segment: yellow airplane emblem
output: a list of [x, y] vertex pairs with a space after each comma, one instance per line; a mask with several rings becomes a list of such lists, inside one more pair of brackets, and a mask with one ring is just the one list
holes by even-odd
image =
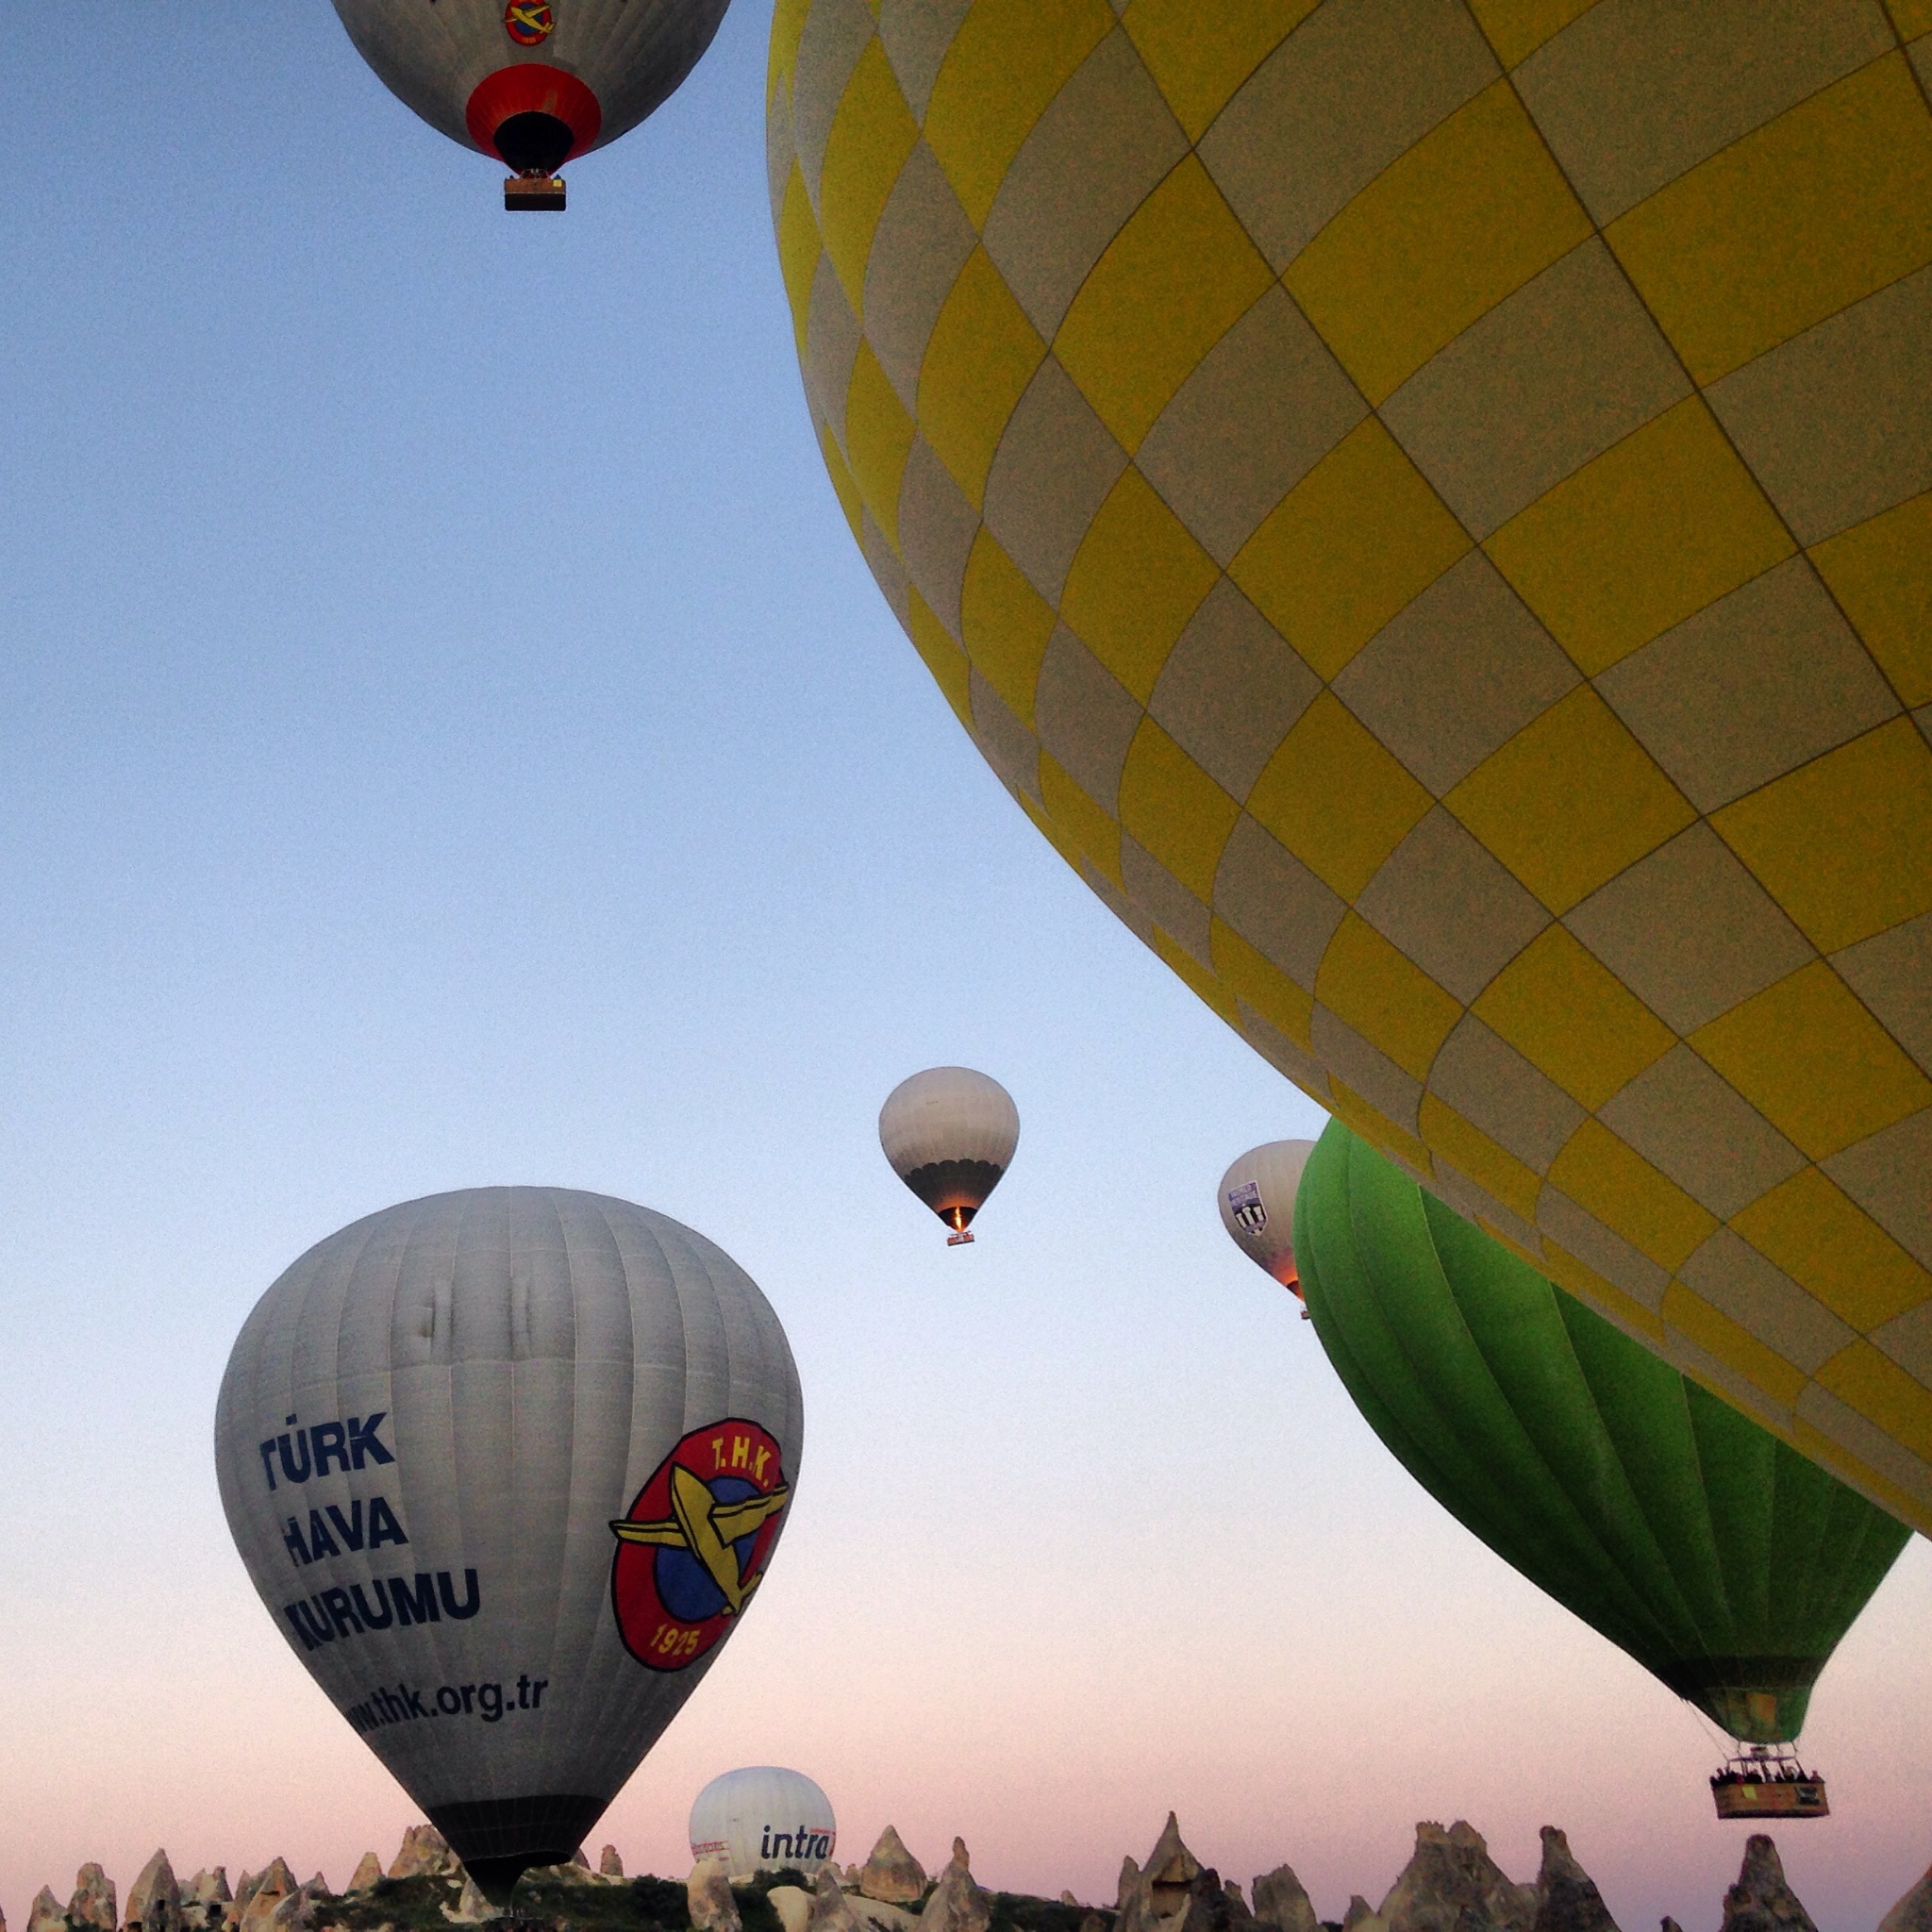
[[670, 1471], [672, 1519], [655, 1522], [612, 1521], [609, 1525], [621, 1542], [689, 1549], [701, 1562], [726, 1599], [726, 1615], [738, 1613], [761, 1579], [741, 1577], [734, 1542], [758, 1529], [784, 1507], [789, 1500], [790, 1485], [781, 1485], [770, 1492], [733, 1502], [719, 1502], [700, 1478], [677, 1463]]

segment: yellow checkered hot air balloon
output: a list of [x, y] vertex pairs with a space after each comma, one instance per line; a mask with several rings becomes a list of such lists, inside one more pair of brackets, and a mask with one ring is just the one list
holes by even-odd
[[1565, 1287], [1922, 1528], [1932, 1528], [1932, 0], [777, 0], [770, 73], [770, 162], [778, 241], [811, 410], [838, 496], [888, 600], [974, 741], [1032, 819], [1095, 891], [1248, 1041], [1324, 1106]]

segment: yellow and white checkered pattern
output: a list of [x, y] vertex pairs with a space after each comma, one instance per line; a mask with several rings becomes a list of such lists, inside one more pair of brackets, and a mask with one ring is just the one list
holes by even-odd
[[1932, 1532], [1932, 75], [1930, 0], [777, 0], [770, 68], [770, 173], [782, 267], [824, 459], [877, 581], [960, 719], [1033, 820], [1098, 893], [1213, 1007], [1307, 1092], [1565, 1286], [1899, 1513]]

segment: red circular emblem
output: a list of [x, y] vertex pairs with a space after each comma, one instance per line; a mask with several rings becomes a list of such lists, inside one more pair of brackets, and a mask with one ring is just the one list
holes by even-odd
[[504, 25], [510, 38], [520, 45], [534, 46], [547, 39], [553, 31], [556, 24], [552, 6], [541, 0], [510, 0], [505, 8]]
[[618, 1541], [612, 1568], [612, 1601], [620, 1633], [630, 1655], [651, 1669], [669, 1672], [688, 1668], [722, 1641], [763, 1577], [791, 1494], [777, 1441], [757, 1423], [732, 1417], [690, 1433], [672, 1450], [635, 1498], [625, 1517], [609, 1524]]

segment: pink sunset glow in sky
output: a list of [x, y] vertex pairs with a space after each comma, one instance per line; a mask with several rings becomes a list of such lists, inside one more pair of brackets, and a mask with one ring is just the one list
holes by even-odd
[[[694, 79], [642, 132], [576, 171], [564, 221], [507, 225], [492, 171], [415, 123], [361, 67], [325, 4], [46, 9], [14, 48], [15, 142], [35, 183], [0, 200], [11, 483], [0, 580], [0, 1060], [8, 1398], [0, 1418], [0, 1905], [17, 1928], [35, 1891], [98, 1857], [124, 1888], [158, 1843], [181, 1873], [287, 1859], [341, 1886], [364, 1849], [393, 1853], [410, 1805], [311, 1685], [248, 1588], [221, 1518], [209, 1445], [216, 1384], [252, 1301], [308, 1244], [363, 1212], [440, 1188], [541, 1180], [640, 1199], [710, 1234], [758, 1277], [789, 1329], [806, 1391], [807, 1441], [791, 1525], [746, 1625], [596, 1832], [638, 1869], [682, 1876], [691, 1798], [733, 1764], [794, 1764], [830, 1794], [852, 1859], [891, 1821], [930, 1868], [963, 1836], [983, 1884], [1111, 1903], [1122, 1855], [1144, 1858], [1171, 1807], [1198, 1856], [1239, 1881], [1291, 1861], [1327, 1918], [1393, 1881], [1421, 1819], [1470, 1818], [1514, 1877], [1534, 1875], [1541, 1824], [1561, 1824], [1626, 1932], [1672, 1915], [1711, 1932], [1744, 1837], [1710, 1815], [1717, 1740], [1678, 1700], [1478, 1546], [1407, 1479], [1354, 1411], [1291, 1304], [1226, 1241], [1211, 1190], [1236, 1153], [1322, 1122], [1094, 901], [1024, 822], [961, 734], [863, 572], [811, 443], [769, 232], [760, 135], [765, 7], [741, 0]], [[1830, 1774], [1834, 1817], [1778, 1834], [1790, 1879], [1824, 1932], [1866, 1932], [1932, 1860], [1932, 1553], [1917, 1539], [1821, 1681], [1805, 1748]], [[1022, 1108], [1021, 1153], [970, 1248], [953, 1252], [879, 1158], [876, 1107], [904, 1074], [955, 1060], [993, 1072]]]

